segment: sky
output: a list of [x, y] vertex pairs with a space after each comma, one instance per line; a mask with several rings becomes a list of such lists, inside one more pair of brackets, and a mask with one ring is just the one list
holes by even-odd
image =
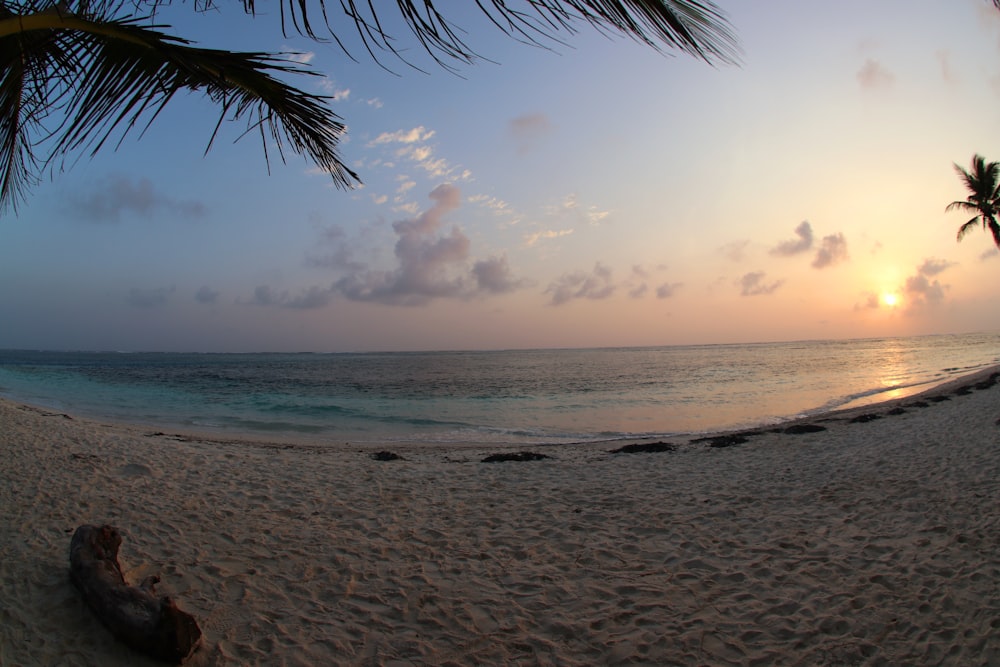
[[352, 62], [336, 45], [282, 35], [277, 16], [196, 15], [187, 4], [159, 18], [203, 47], [288, 52], [320, 76], [291, 79], [309, 91], [335, 96], [332, 107], [348, 126], [341, 154], [364, 186], [344, 192], [297, 154], [266, 160], [259, 140], [227, 125], [206, 154], [218, 112], [196, 94], [173, 101], [145, 133], [46, 176], [17, 211], [0, 216], [0, 348], [147, 351], [355, 351], [540, 348], [705, 344], [1000, 331], [1000, 255], [985, 231], [956, 240], [957, 228], [971, 216], [943, 209], [966, 194], [953, 165], [967, 166], [975, 153], [1000, 160], [1000, 13], [987, 0], [844, 0], [839, 3], [718, 0], [740, 40], [740, 64], [713, 66], [685, 55], [666, 55], [624, 38], [610, 38], [585, 27], [546, 49], [520, 44], [482, 26], [474, 15], [455, 17], [483, 60], [453, 72], [435, 66], [402, 39], [417, 69], [385, 55], [382, 68], [361, 51]]

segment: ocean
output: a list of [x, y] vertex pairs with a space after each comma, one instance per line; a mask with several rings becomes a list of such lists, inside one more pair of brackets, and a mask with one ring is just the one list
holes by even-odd
[[873, 339], [633, 348], [328, 354], [226, 354], [0, 351], [0, 397], [87, 417], [234, 437], [244, 433], [281, 441], [319, 443], [391, 443], [546, 444], [694, 434], [767, 425], [831, 410], [902, 397], [1000, 362], [1000, 333]]

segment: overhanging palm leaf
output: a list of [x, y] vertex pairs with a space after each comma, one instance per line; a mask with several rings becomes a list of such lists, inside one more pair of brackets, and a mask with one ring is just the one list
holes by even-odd
[[[116, 133], [119, 141], [143, 119], [148, 123], [179, 90], [202, 91], [222, 107], [219, 120], [242, 120], [265, 141], [265, 155], [269, 136], [283, 159], [285, 143], [331, 174], [338, 186], [350, 186], [358, 177], [339, 158], [337, 147], [345, 126], [327, 105], [328, 98], [302, 92], [275, 77], [282, 74], [311, 74], [282, 58], [260, 53], [240, 53], [191, 47], [189, 42], [137, 24], [137, 18], [120, 19], [93, 12], [74, 13], [50, 4], [44, 8], [36, 5], [19, 14], [11, 11], [8, 4], [0, 8], [0, 57], [3, 67], [0, 88], [0, 206], [15, 206], [26, 187], [36, 181], [39, 169], [81, 148], [99, 149]], [[35, 152], [44, 148], [43, 158]]]
[[954, 168], [970, 193], [968, 199], [955, 201], [946, 207], [946, 211], [959, 210], [974, 213], [974, 217], [961, 225], [957, 234], [957, 238], [960, 242], [978, 223], [982, 224], [983, 229], [991, 232], [996, 245], [1000, 249], [1000, 225], [997, 221], [997, 217], [1000, 213], [1000, 162], [988, 162], [978, 154], [972, 157], [971, 168], [969, 172], [955, 163]]
[[[156, 31], [157, 26], [140, 27], [132, 12], [143, 6], [154, 14], [167, 0], [0, 0], [0, 199], [0, 210], [16, 205], [44, 168], [88, 145], [95, 152], [117, 132], [119, 141], [141, 121], [150, 122], [179, 90], [202, 91], [221, 106], [220, 120], [246, 120], [248, 129], [261, 133], [267, 158], [268, 134], [282, 157], [285, 142], [331, 174], [337, 185], [348, 187], [358, 178], [340, 159], [336, 150], [345, 126], [327, 106], [328, 98], [305, 93], [275, 78], [285, 74], [311, 73], [280, 57], [262, 53], [239, 53], [191, 47], [190, 42]], [[581, 22], [605, 31], [618, 32], [657, 48], [674, 48], [709, 61], [735, 62], [738, 49], [723, 15], [710, 0], [475, 0], [475, 6], [498, 28], [513, 38], [540, 45], [561, 31], [572, 33]], [[399, 15], [384, 21], [379, 15], [391, 11], [370, 1], [340, 0], [339, 6], [373, 58], [380, 49], [403, 57], [386, 25], [404, 26], [437, 62], [448, 67], [445, 58], [470, 62], [477, 57], [460, 36], [463, 32], [435, 8], [433, 0], [396, 0]], [[341, 24], [332, 24], [324, 0], [279, 0], [282, 27], [318, 39], [311, 20], [318, 10], [325, 26], [339, 44]], [[211, 8], [215, 0], [192, 0], [197, 9]], [[255, 0], [242, 0], [244, 11], [255, 14]]]
[[[510, 36], [536, 44], [555, 39], [558, 32], [574, 33], [579, 22], [628, 36], [656, 48], [667, 47], [713, 62], [734, 63], [738, 56], [738, 47], [723, 13], [711, 0], [477, 0], [462, 7], [464, 12], [474, 7], [480, 10], [492, 24]], [[397, 24], [398, 20], [440, 64], [445, 64], [439, 56], [466, 62], [473, 60], [477, 55], [461, 36], [463, 30], [438, 9], [433, 0], [396, 0], [398, 16], [390, 16], [389, 3], [349, 0], [340, 0], [338, 4], [370, 54], [377, 59], [375, 49], [402, 56], [396, 45], [396, 36], [385, 26]], [[339, 36], [342, 26], [328, 11], [325, 0], [280, 0], [282, 29], [292, 28], [304, 36], [318, 37], [312, 19], [318, 12], [326, 28], [341, 44]], [[242, 0], [246, 12], [256, 15], [256, 0]], [[215, 0], [194, 0], [202, 8], [215, 7]], [[170, 0], [139, 0], [148, 6], [156, 7]], [[453, 3], [441, 3], [447, 5], [453, 15], [457, 12]]]

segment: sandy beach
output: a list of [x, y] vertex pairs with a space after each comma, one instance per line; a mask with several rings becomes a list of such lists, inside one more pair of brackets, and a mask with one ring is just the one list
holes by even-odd
[[623, 443], [539, 447], [543, 460], [483, 464], [496, 447], [394, 447], [399, 460], [376, 460], [376, 448], [307, 446], [237, 441], [102, 423], [11, 402], [0, 402], [0, 665], [153, 665], [115, 641], [88, 609], [68, 578], [68, 546], [74, 528], [87, 523], [116, 525], [124, 535], [120, 558], [130, 583], [157, 572], [161, 589], [200, 621], [205, 638], [188, 665], [611, 665], [1000, 665], [1000, 384], [985, 381], [1000, 369], [990, 369], [916, 397], [810, 419], [826, 430], [797, 434], [775, 429], [717, 440], [670, 439], [673, 451], [609, 454]]

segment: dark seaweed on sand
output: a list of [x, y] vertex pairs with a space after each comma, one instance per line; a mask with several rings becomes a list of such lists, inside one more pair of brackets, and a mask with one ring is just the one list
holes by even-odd
[[865, 413], [855, 417], [850, 420], [851, 423], [864, 423], [876, 420], [881, 418], [880, 415], [873, 413]]
[[403, 460], [403, 457], [390, 451], [381, 451], [371, 454], [371, 459], [378, 461], [388, 461]]
[[990, 388], [994, 386], [998, 383], [998, 378], [1000, 378], [1000, 373], [995, 372], [991, 374], [988, 378], [974, 385], [975, 389], [980, 390], [984, 390]]
[[653, 443], [636, 443], [623, 446], [614, 450], [609, 450], [609, 453], [646, 453], [669, 452], [675, 450], [675, 446], [669, 443], [663, 442], [657, 442]]
[[692, 440], [692, 443], [699, 442], [708, 442], [710, 447], [715, 448], [725, 448], [734, 446], [748, 442], [749, 440], [747, 436], [743, 434], [738, 433], [736, 434], [730, 434], [705, 438], [700, 438], [696, 440]]
[[797, 424], [784, 428], [782, 432], [788, 434], [802, 434], [813, 433], [827, 430], [826, 427], [814, 424]]
[[543, 454], [524, 451], [526, 452], [492, 454], [482, 460], [483, 463], [505, 462], [514, 461], [535, 461], [550, 458]]

